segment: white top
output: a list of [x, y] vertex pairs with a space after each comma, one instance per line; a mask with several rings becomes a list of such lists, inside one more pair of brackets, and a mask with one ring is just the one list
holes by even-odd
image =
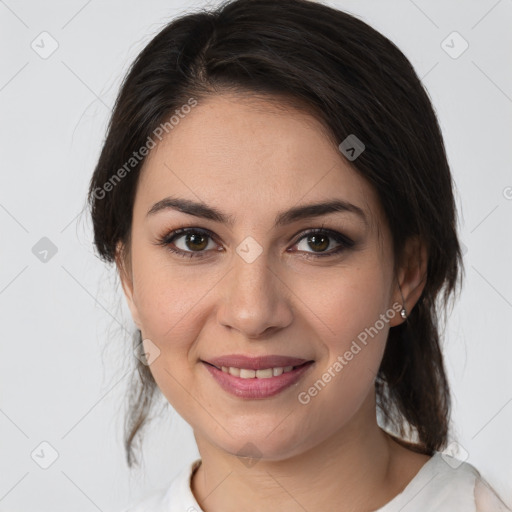
[[[436, 451], [433, 456], [424, 464], [403, 491], [382, 507], [373, 512], [511, 512], [476, 469], [472, 465]], [[201, 459], [197, 459], [182, 469], [166, 488], [158, 490], [133, 506], [126, 508], [121, 512], [203, 512], [191, 491], [191, 478], [194, 471], [201, 464]]]

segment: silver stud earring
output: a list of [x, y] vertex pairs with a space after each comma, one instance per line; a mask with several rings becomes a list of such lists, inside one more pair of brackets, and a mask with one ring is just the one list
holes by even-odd
[[[404, 306], [402, 306], [402, 308], [400, 312], [401, 317], [405, 320], [407, 319], [407, 314], [406, 310]], [[400, 286], [398, 283], [398, 285], [402, 299], [402, 300], [404, 303], [404, 299], [402, 291]]]

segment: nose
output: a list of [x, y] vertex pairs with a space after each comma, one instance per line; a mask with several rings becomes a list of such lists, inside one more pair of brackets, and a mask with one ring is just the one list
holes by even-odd
[[265, 250], [253, 262], [248, 262], [237, 254], [234, 255], [231, 270], [223, 281], [219, 291], [221, 295], [221, 304], [218, 310], [218, 322], [223, 326], [239, 331], [245, 338], [256, 339], [269, 335], [290, 325], [293, 319], [293, 311], [291, 305], [291, 291], [278, 272], [270, 267]]

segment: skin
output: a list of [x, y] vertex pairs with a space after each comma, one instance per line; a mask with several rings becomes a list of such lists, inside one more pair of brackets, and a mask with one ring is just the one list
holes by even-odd
[[[193, 429], [202, 461], [192, 480], [192, 491], [205, 512], [280, 510], [284, 512], [323, 510], [376, 510], [400, 493], [429, 458], [399, 445], [377, 425], [374, 383], [390, 328], [404, 321], [397, 312], [369, 342], [308, 404], [300, 404], [296, 395], [312, 386], [361, 333], [397, 302], [410, 312], [424, 288], [427, 256], [424, 246], [415, 238], [406, 246], [403, 266], [394, 274], [390, 232], [374, 189], [354, 170], [329, 139], [323, 127], [312, 115], [262, 99], [222, 94], [201, 101], [148, 155], [140, 176], [134, 204], [129, 258], [117, 258], [123, 287], [135, 323], [160, 353], [149, 367], [162, 393]], [[281, 354], [316, 361], [301, 381], [276, 396], [260, 400], [244, 400], [224, 392], [199, 360], [232, 353], [251, 355]], [[364, 210], [369, 224], [350, 212], [333, 213], [274, 228], [276, 214], [293, 206], [335, 198], [349, 201]], [[184, 227], [204, 228], [215, 234], [198, 249], [208, 255], [202, 259], [178, 257], [156, 242], [172, 231]], [[234, 217], [232, 226], [169, 209], [146, 215], [154, 204], [170, 195], [203, 202]], [[305, 259], [300, 255], [333, 251], [340, 243], [329, 237], [329, 247], [310, 244], [304, 230], [321, 227], [339, 232], [354, 240], [356, 245], [330, 257]], [[250, 235], [264, 251], [250, 264], [237, 254], [236, 248]], [[183, 236], [173, 241], [175, 246], [192, 254], [199, 250]]]

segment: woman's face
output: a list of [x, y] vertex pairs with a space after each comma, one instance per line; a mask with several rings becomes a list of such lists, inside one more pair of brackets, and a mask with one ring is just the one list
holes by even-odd
[[[133, 316], [142, 333], [153, 376], [165, 397], [194, 430], [196, 438], [231, 454], [257, 454], [269, 459], [283, 459], [312, 448], [355, 422], [375, 419], [374, 380], [382, 358], [389, 328], [402, 322], [399, 314], [400, 294], [392, 272], [391, 236], [372, 187], [352, 169], [313, 117], [295, 110], [275, 110], [270, 103], [224, 95], [212, 97], [194, 107], [150, 153], [141, 172], [134, 205], [131, 238], [131, 263], [123, 284]], [[260, 372], [249, 382], [255, 371], [238, 374], [237, 368], [251, 369], [251, 364], [233, 361], [230, 374], [206, 364], [226, 354], [253, 357], [276, 355], [300, 358], [310, 362], [301, 369], [279, 374], [287, 362], [263, 362], [259, 368], [278, 367], [270, 372]], [[353, 205], [337, 211], [303, 211], [303, 215], [286, 214], [308, 205], [337, 201]], [[170, 199], [204, 205], [187, 214], [171, 206]], [[175, 229], [191, 230], [173, 236]], [[312, 235], [309, 229], [327, 230]]]

